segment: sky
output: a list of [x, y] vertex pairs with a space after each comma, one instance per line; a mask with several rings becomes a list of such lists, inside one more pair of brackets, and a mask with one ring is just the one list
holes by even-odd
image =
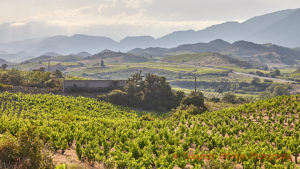
[[157, 38], [172, 32], [182, 30], [200, 30], [209, 26], [227, 21], [235, 21], [242, 22], [252, 17], [280, 10], [300, 8], [300, 0], [0, 0], [0, 42], [16, 41], [18, 40], [44, 37], [56, 35], [65, 35], [82, 34], [102, 36], [107, 36], [118, 41], [127, 36], [138, 36], [149, 35]]

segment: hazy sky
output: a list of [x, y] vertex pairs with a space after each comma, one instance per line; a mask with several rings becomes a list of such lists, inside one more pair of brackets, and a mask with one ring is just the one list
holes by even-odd
[[296, 8], [300, 8], [300, 0], [0, 0], [0, 41], [8, 41], [62, 34], [66, 35], [70, 35], [79, 33], [92, 35], [109, 36], [117, 41], [126, 36], [148, 35], [159, 37], [177, 30], [186, 30], [190, 29], [199, 30], [208, 26], [226, 21], [243, 21], [251, 17], [279, 10]]

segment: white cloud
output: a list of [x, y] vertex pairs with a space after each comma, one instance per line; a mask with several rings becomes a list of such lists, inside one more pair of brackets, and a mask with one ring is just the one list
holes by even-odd
[[[33, 0], [10, 0], [10, 1], [0, 1], [0, 23], [10, 23], [4, 28], [8, 30], [13, 27], [15, 32], [18, 29], [26, 29], [26, 31], [18, 31], [23, 33], [16, 34], [21, 37], [15, 39], [25, 38], [45, 35], [44, 36], [56, 34], [70, 34], [80, 33], [109, 36], [119, 39], [128, 35], [132, 36], [137, 35], [151, 35], [158, 37], [176, 30], [184, 30], [191, 29], [198, 30], [208, 26], [230, 20], [243, 20], [252, 16], [261, 14], [286, 8], [294, 8], [300, 5], [300, 0], [287, 0], [284, 2], [280, 0], [206, 0], [109, 0], [53, 0], [49, 1]], [[36, 23], [34, 28], [31, 23]], [[3, 41], [3, 37], [0, 37], [0, 41]]]

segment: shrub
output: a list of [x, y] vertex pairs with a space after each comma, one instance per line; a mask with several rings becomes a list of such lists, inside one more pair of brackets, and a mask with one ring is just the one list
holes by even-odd
[[226, 93], [223, 98], [222, 101], [227, 103], [231, 103], [234, 104], [236, 100], [236, 95], [235, 95], [231, 93]]
[[0, 168], [28, 169], [37, 168], [53, 169], [54, 167], [52, 160], [48, 155], [43, 149], [44, 147], [43, 143], [39, 140], [37, 136], [35, 136], [33, 127], [29, 127], [31, 126], [25, 128], [17, 134], [17, 138], [6, 132], [0, 139]]
[[212, 97], [210, 100], [213, 102], [217, 102], [215, 103], [220, 102], [220, 98], [216, 97]]
[[152, 121], [155, 119], [149, 114], [145, 115], [144, 115], [139, 119], [142, 121]]
[[181, 104], [179, 108], [179, 110], [186, 110], [187, 113], [192, 114], [199, 114], [204, 112], [207, 111], [207, 108], [204, 103], [204, 97], [203, 93], [199, 92], [191, 92], [191, 94], [186, 97], [182, 99]]
[[115, 90], [111, 91], [106, 97], [106, 100], [115, 104], [124, 105], [128, 105], [129, 103], [128, 96], [127, 98], [127, 93], [122, 91], [123, 90]]
[[288, 88], [288, 87], [283, 85], [279, 85], [275, 87], [273, 93], [275, 96], [289, 95]]
[[0, 91], [12, 89], [13, 87], [10, 85], [8, 85], [0, 83]]
[[204, 97], [203, 93], [199, 92], [190, 92], [192, 93], [188, 96], [182, 99], [181, 104], [184, 105], [188, 105], [186, 106], [193, 105], [197, 107], [202, 107], [204, 104]]

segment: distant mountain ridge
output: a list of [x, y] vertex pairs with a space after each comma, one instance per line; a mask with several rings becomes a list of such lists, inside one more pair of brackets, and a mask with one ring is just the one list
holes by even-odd
[[[193, 44], [201, 42], [209, 42], [215, 39], [222, 39], [231, 43], [240, 40], [251, 41], [257, 43], [271, 43], [289, 47], [300, 47], [300, 31], [298, 31], [300, 24], [300, 9], [289, 9], [254, 17], [241, 23], [237, 22], [227, 22], [220, 24], [211, 26], [202, 30], [196, 31], [192, 30], [175, 32], [156, 39], [150, 36], [145, 36], [127, 37], [119, 42], [103, 36], [91, 36], [79, 34], [71, 36], [55, 36], [47, 38], [37, 39], [32, 39], [7, 43], [0, 43], [0, 58], [5, 59], [9, 58], [12, 61], [24, 60], [38, 56], [48, 52], [60, 53], [64, 55], [78, 53], [83, 51], [94, 54], [105, 49], [124, 52], [136, 48], [146, 48], [150, 47], [171, 48], [184, 44]], [[7, 55], [3, 55], [4, 52]]]
[[272, 44], [256, 44], [252, 42], [244, 41], [239, 41], [232, 43], [232, 44], [223, 40], [218, 39], [207, 43], [202, 43], [181, 45], [175, 48], [157, 48], [135, 49], [128, 52], [137, 55], [147, 56], [162, 57], [184, 54], [203, 53], [209, 52], [214, 53], [218, 53], [229, 56], [233, 58], [248, 62], [253, 64], [261, 64], [259, 65], [265, 64], [269, 65], [274, 64], [279, 64], [292, 65], [296, 63], [300, 60], [300, 51]]

